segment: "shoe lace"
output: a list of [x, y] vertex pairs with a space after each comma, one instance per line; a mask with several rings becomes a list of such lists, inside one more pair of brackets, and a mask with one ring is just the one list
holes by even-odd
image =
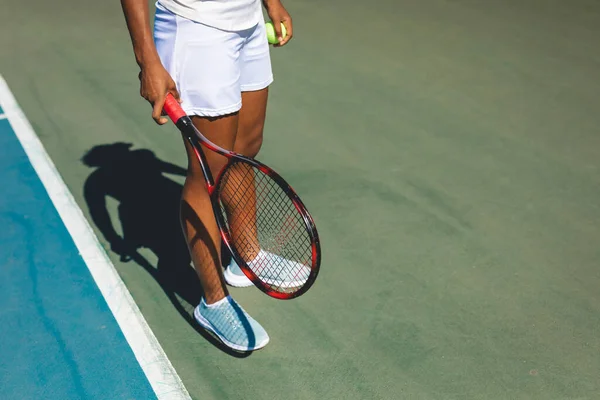
[[239, 317], [235, 311], [230, 308], [226, 308], [225, 312], [223, 317], [230, 327], [231, 327], [232, 331], [236, 331], [244, 325], [241, 322]]

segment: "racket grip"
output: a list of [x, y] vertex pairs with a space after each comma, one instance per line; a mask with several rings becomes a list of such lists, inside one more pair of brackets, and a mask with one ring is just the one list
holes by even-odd
[[178, 102], [171, 93], [168, 93], [165, 101], [163, 109], [173, 122], [173, 123], [177, 123], [180, 118], [181, 118], [187, 115]]

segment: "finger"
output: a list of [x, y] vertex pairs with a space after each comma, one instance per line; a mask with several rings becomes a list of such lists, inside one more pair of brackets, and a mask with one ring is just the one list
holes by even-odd
[[291, 18], [288, 18], [284, 19], [283, 23], [286, 28], [287, 34], [285, 38], [284, 37], [286, 44], [293, 36], [293, 25], [292, 20]]
[[176, 100], [180, 103], [182, 102], [180, 95], [174, 83], [175, 82], [173, 82], [169, 89], [169, 93], [171, 93]]
[[[182, 101], [180, 95], [178, 91], [174, 82], [171, 82], [168, 89], [168, 93], [170, 93], [181, 105]], [[163, 107], [163, 109], [161, 113], [162, 116], [167, 116], [167, 114]]]
[[275, 33], [275, 35], [280, 45], [283, 40], [283, 34], [281, 24], [280, 22], [277, 22], [281, 19], [277, 18], [273, 20], [273, 26]]
[[282, 39], [278, 45], [279, 47], [283, 46], [288, 43], [291, 39], [293, 35], [293, 28], [291, 18], [288, 17], [283, 20], [282, 19], [282, 23], [285, 27], [286, 32], [286, 36], [282, 38]]
[[162, 116], [161, 117], [166, 96], [162, 96], [161, 98], [156, 100], [153, 105], [153, 108], [152, 117], [155, 121], [157, 124], [161, 125], [165, 124], [168, 120], [168, 119]]

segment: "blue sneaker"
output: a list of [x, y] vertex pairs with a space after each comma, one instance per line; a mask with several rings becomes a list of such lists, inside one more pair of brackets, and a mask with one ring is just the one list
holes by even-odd
[[238, 303], [229, 296], [211, 305], [206, 304], [203, 297], [201, 303], [194, 309], [194, 316], [197, 322], [205, 329], [215, 334], [224, 344], [233, 349], [240, 351], [247, 351], [256, 350], [266, 346], [269, 341], [269, 336], [262, 326], [245, 312]]

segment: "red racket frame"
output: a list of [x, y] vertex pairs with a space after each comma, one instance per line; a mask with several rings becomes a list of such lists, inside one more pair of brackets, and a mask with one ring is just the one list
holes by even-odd
[[[182, 108], [177, 100], [169, 93], [165, 101], [164, 110], [193, 148], [201, 166], [214, 213], [222, 239], [242, 271], [253, 283], [256, 287], [271, 297], [284, 300], [298, 297], [305, 293], [314, 283], [320, 269], [321, 256], [320, 241], [314, 220], [301, 200], [294, 190], [282, 177], [269, 167], [256, 160], [222, 148], [209, 140], [198, 131], [193, 124], [191, 119]], [[228, 167], [237, 162], [244, 162], [259, 170], [274, 180], [290, 199], [301, 216], [311, 240], [312, 262], [310, 274], [305, 284], [295, 292], [289, 293], [279, 292], [273, 289], [269, 284], [262, 282], [258, 276], [251, 270], [240, 256], [231, 241], [229, 231], [219, 203], [219, 194], [217, 190], [219, 180]], [[209, 168], [201, 145], [219, 154], [228, 158], [228, 164], [220, 171], [215, 181]]]

